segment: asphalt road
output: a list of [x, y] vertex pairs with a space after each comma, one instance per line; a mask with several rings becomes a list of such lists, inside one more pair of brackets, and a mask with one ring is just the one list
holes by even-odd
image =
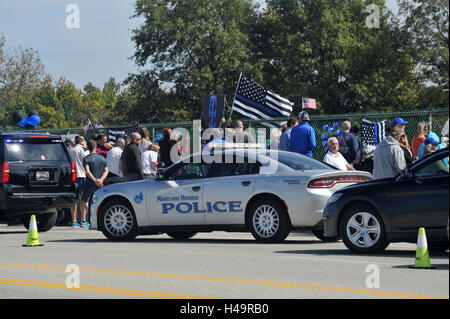
[[430, 253], [431, 263], [437, 268], [432, 270], [410, 269], [415, 259], [415, 244], [400, 243], [392, 244], [381, 254], [365, 256], [355, 255], [348, 251], [342, 242], [323, 243], [307, 232], [291, 234], [283, 244], [263, 244], [256, 242], [250, 234], [217, 232], [199, 234], [187, 241], [176, 241], [165, 235], [137, 237], [133, 242], [113, 242], [106, 240], [102, 233], [96, 231], [66, 227], [55, 227], [51, 231], [38, 234], [43, 247], [21, 247], [27, 241], [27, 232], [24, 227], [0, 225], [0, 299], [18, 298], [23, 299], [45, 298], [108, 299], [118, 298], [187, 299], [215, 298], [244, 299], [395, 299], [449, 298], [449, 261], [448, 252]]

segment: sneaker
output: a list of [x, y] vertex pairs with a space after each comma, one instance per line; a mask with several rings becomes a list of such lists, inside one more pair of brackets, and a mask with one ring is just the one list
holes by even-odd
[[86, 222], [81, 222], [80, 225], [82, 227], [89, 227], [92, 225], [90, 223]]
[[76, 222], [72, 222], [72, 225], [70, 226], [75, 227], [80, 227], [81, 226], [80, 223]]

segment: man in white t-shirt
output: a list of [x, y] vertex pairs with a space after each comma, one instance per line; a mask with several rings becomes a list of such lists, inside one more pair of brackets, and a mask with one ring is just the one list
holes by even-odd
[[123, 177], [123, 174], [120, 169], [120, 160], [126, 141], [122, 138], [118, 138], [116, 142], [116, 144], [108, 153], [106, 157], [106, 161], [109, 172], [108, 178], [115, 177]]
[[[77, 177], [77, 182], [81, 190], [82, 190], [86, 181], [86, 174], [85, 169], [83, 165], [84, 159], [88, 154], [89, 156], [89, 151], [86, 151], [85, 149], [86, 145], [87, 147], [85, 139], [81, 136], [77, 136], [75, 139], [75, 147], [69, 151], [71, 158], [75, 165]], [[75, 227], [81, 226], [77, 220], [77, 212], [78, 204], [76, 201], [74, 205], [71, 209], [72, 219], [72, 226]]]
[[328, 139], [328, 151], [324, 158], [324, 162], [325, 162], [339, 169], [340, 170], [355, 170], [346, 160], [343, 156], [339, 151], [339, 142], [337, 138], [336, 137], [332, 137]]
[[157, 163], [158, 159], [159, 145], [155, 144], [151, 144], [149, 150], [145, 152], [141, 155], [143, 170], [144, 179], [145, 178], [153, 178], [157, 173]]

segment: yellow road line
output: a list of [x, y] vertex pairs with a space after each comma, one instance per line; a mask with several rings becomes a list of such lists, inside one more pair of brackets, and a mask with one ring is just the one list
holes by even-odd
[[[328, 291], [346, 293], [367, 295], [393, 298], [414, 299], [449, 299], [442, 297], [437, 297], [400, 293], [390, 292], [375, 290], [368, 290], [352, 288], [346, 288], [315, 285], [278, 282], [227, 278], [223, 278], [191, 275], [169, 274], [149, 272], [123, 271], [119, 270], [108, 270], [98, 269], [80, 268], [79, 271], [84, 272], [108, 274], [131, 275], [136, 276], [153, 277], [177, 279], [195, 280], [202, 281], [219, 282], [243, 284], [278, 287], [293, 288], [311, 290]], [[59, 270], [65, 270], [65, 267], [53, 266], [25, 265], [17, 264], [0, 264], [0, 267], [6, 267], [21, 268], [36, 269]]]
[[124, 289], [104, 287], [98, 287], [94, 286], [82, 285], [78, 288], [68, 288], [65, 284], [49, 282], [43, 282], [23, 280], [0, 278], [0, 284], [13, 285], [29, 286], [49, 288], [66, 289], [76, 291], [99, 292], [99, 293], [114, 294], [133, 296], [153, 298], [168, 299], [212, 299], [210, 298], [195, 296], [158, 292], [144, 291]]

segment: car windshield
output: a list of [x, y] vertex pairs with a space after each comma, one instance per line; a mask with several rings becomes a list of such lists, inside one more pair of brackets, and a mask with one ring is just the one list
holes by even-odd
[[35, 141], [28, 141], [26, 140], [22, 142], [6, 142], [6, 161], [10, 162], [19, 161], [67, 161], [68, 159], [66, 154], [64, 150], [63, 143], [59, 142], [53, 142], [48, 140], [42, 141], [37, 140]]
[[325, 169], [330, 170], [335, 168], [327, 164], [310, 157], [301, 155], [297, 153], [293, 152], [284, 152], [282, 151], [278, 152], [268, 151], [259, 155], [264, 155], [276, 160], [281, 163], [295, 170], [318, 170]]

